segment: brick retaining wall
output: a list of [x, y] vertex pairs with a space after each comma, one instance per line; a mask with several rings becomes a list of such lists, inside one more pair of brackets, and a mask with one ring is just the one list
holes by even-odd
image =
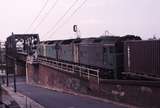
[[160, 108], [160, 101], [159, 103], [160, 97], [160, 84], [159, 82], [155, 83], [151, 82], [147, 82], [129, 81], [125, 81], [105, 80], [99, 82], [101, 83], [98, 83], [97, 79], [91, 77], [89, 80], [84, 78], [80, 78], [79, 76], [64, 72], [59, 71], [44, 65], [38, 64], [27, 64], [27, 73], [28, 83], [32, 84], [36, 84], [49, 88], [59, 89], [68, 92], [72, 92], [89, 95], [103, 98], [118, 102], [132, 105], [147, 108]]

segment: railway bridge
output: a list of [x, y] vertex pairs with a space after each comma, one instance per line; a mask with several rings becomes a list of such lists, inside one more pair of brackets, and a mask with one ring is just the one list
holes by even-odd
[[26, 73], [26, 64], [27, 56], [29, 55], [33, 55], [35, 53], [37, 46], [39, 42], [39, 38], [38, 34], [13, 34], [12, 32], [12, 35], [8, 37], [5, 44], [6, 52], [6, 67], [7, 83], [7, 87], [9, 84], [8, 77], [10, 74], [14, 75], [14, 81], [16, 80], [15, 77], [15, 75], [25, 75]]

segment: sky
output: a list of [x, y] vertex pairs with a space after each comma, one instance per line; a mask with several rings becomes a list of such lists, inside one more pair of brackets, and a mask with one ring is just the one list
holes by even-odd
[[[73, 31], [73, 25], [78, 25], [80, 32], [81, 37], [97, 37], [104, 34], [108, 30], [110, 35], [123, 36], [129, 34], [137, 35], [142, 37], [143, 39], [147, 39], [154, 36], [160, 38], [160, 8], [160, 0], [87, 0], [84, 5], [76, 11], [76, 13], [72, 15], [72, 14], [85, 0], [73, 0], [56, 0], [49, 0], [46, 6], [34, 24], [30, 27], [31, 24], [42, 8], [47, 0], [1, 0], [0, 7], [0, 15], [1, 13], [0, 22], [0, 40], [4, 41], [12, 32], [16, 34], [35, 33], [39, 34], [41, 40], [54, 40], [61, 39], [76, 38], [76, 34]], [[70, 10], [66, 15], [63, 15], [73, 3], [76, 3]], [[57, 3], [53, 9], [49, 13], [49, 11], [55, 2]], [[56, 22], [59, 21], [59, 23]], [[46, 20], [41, 20], [44, 19]]]

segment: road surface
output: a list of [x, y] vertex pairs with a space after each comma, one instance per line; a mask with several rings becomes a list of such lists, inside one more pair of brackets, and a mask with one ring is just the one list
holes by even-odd
[[[75, 95], [67, 94], [60, 92], [58, 92], [44, 88], [39, 87], [26, 84], [24, 80], [20, 78], [18, 79], [17, 80], [17, 91], [29, 97], [43, 106], [47, 108], [127, 108], [119, 105], [117, 105], [110, 103], [104, 102], [89, 98], [90, 97], [84, 97]], [[9, 81], [12, 82], [12, 80]]]

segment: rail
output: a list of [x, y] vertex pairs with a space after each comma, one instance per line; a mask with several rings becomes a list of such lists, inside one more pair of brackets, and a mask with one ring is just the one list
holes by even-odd
[[40, 57], [38, 57], [38, 61], [39, 63], [53, 68], [56, 69], [66, 72], [73, 74], [77, 74], [81, 77], [84, 77], [88, 79], [89, 81], [90, 77], [96, 77], [98, 81], [98, 85], [99, 84], [100, 76], [100, 70], [98, 69], [93, 69], [89, 67], [85, 66], [77, 65], [79, 64], [66, 63], [62, 61], [55, 60], [51, 60], [46, 58]]

